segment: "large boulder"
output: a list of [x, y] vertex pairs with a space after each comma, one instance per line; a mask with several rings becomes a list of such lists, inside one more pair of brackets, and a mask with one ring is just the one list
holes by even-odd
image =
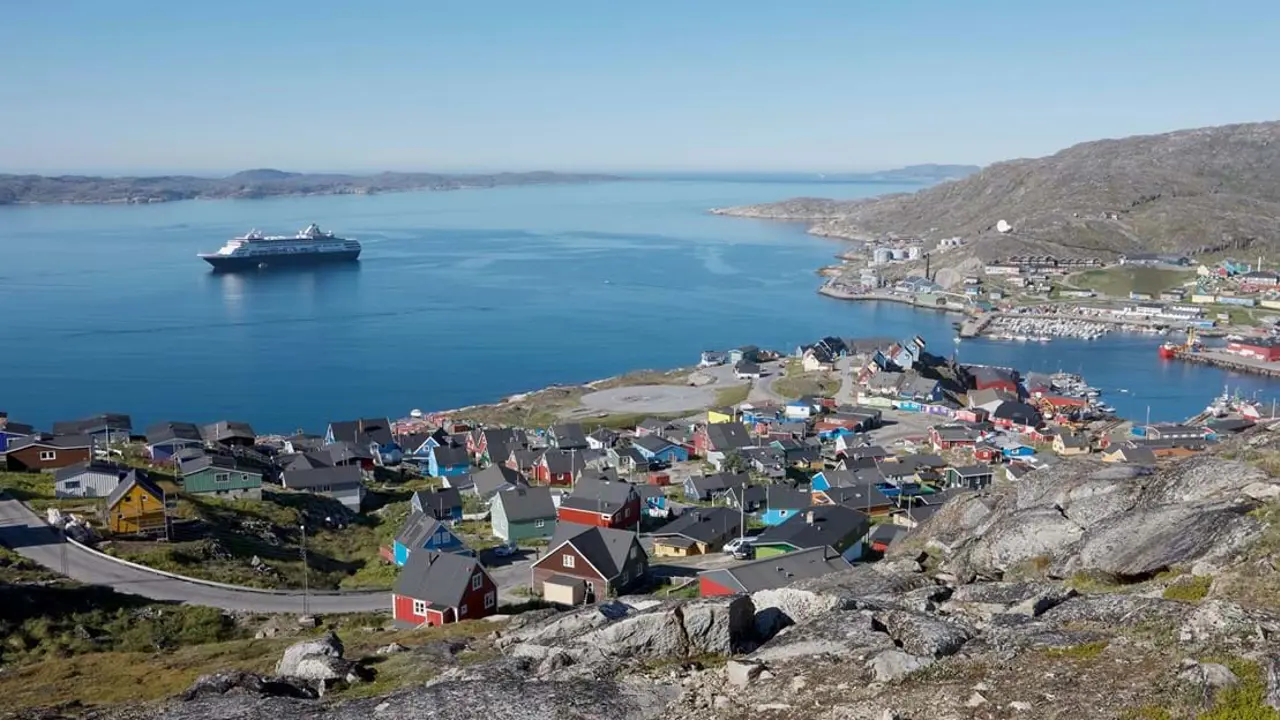
[[1261, 529], [1261, 522], [1248, 515], [1249, 505], [1229, 503], [1202, 504], [1198, 503], [1177, 503], [1136, 509], [1121, 516], [1110, 518], [1094, 527], [1073, 555], [1061, 565], [1063, 575], [1078, 570], [1095, 571], [1123, 577], [1144, 577], [1163, 570], [1203, 559], [1229, 554]]
[[890, 610], [875, 614], [875, 620], [902, 650], [915, 655], [936, 658], [955, 654], [974, 633], [958, 624], [940, 620], [926, 615], [900, 610]]
[[751, 599], [745, 596], [737, 596], [727, 601], [706, 601], [689, 603], [678, 609], [682, 618], [686, 641], [690, 650], [697, 653], [720, 654], [730, 654], [745, 651], [754, 645], [756, 609]]
[[343, 657], [344, 649], [343, 644], [335, 633], [330, 632], [320, 638], [301, 641], [293, 644], [285, 650], [275, 669], [276, 675], [299, 677], [298, 668], [300, 662], [305, 658], [312, 656], [339, 658]]
[[189, 702], [204, 697], [225, 695], [229, 693], [239, 693], [265, 697], [286, 697], [304, 699], [316, 699], [320, 694], [314, 686], [289, 678], [269, 678], [253, 673], [238, 671], [231, 671], [201, 676], [182, 694], [182, 700]]
[[354, 683], [361, 679], [357, 670], [358, 666], [352, 662], [339, 657], [318, 654], [304, 656], [298, 660], [292, 671], [288, 676], [310, 681], [317, 681], [327, 683], [341, 681]]
[[933, 664], [934, 658], [918, 656], [900, 650], [890, 649], [877, 654], [867, 662], [867, 666], [871, 671], [875, 680], [882, 682], [896, 680]]

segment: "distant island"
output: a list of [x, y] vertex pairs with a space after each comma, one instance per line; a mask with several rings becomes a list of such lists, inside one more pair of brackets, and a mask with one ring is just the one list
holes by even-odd
[[149, 203], [196, 199], [249, 199], [285, 196], [354, 194], [367, 194], [421, 190], [452, 190], [508, 186], [615, 181], [624, 178], [602, 174], [539, 172], [477, 174], [453, 174], [386, 172], [370, 175], [288, 172], [272, 169], [253, 169], [218, 178], [175, 175], [149, 177], [53, 176], [0, 174], [0, 205], [62, 203], [91, 204], [114, 203]]
[[978, 172], [983, 168], [976, 165], [934, 164], [921, 164], [880, 171], [826, 174], [826, 179], [895, 183], [934, 183], [960, 179]]
[[776, 203], [712, 210], [721, 215], [807, 222], [814, 235], [852, 240], [917, 244], [928, 254], [943, 241], [963, 246], [933, 258], [933, 268], [965, 260], [975, 267], [1017, 255], [1052, 255], [1059, 258], [1095, 257], [1110, 262], [1125, 254], [1156, 252], [1197, 255], [1227, 252], [1247, 257], [1276, 256], [1280, 242], [1280, 121], [1184, 130], [1156, 135], [1101, 140], [1079, 144], [1047, 157], [999, 162], [964, 177], [915, 192], [852, 200], [798, 198]]

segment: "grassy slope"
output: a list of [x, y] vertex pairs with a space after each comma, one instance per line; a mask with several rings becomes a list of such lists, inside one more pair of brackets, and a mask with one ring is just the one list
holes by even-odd
[[1194, 271], [1180, 271], [1146, 267], [1119, 266], [1101, 270], [1092, 270], [1083, 272], [1071, 277], [1070, 281], [1075, 287], [1093, 290], [1104, 295], [1127, 298], [1130, 292], [1146, 293], [1156, 295], [1162, 291], [1180, 286], [1195, 275]]

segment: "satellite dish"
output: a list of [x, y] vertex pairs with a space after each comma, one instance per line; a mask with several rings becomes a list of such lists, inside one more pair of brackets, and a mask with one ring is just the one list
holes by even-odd
[[1012, 227], [1006, 220], [1000, 219], [996, 224], [996, 228], [997, 232], [1002, 233], [1008, 233], [1012, 231]]

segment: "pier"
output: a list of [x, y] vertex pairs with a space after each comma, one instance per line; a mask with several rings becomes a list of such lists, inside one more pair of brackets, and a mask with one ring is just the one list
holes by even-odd
[[1182, 352], [1174, 359], [1206, 365], [1225, 370], [1275, 378], [1280, 376], [1280, 364], [1257, 360], [1217, 350], [1204, 350], [1193, 353]]

